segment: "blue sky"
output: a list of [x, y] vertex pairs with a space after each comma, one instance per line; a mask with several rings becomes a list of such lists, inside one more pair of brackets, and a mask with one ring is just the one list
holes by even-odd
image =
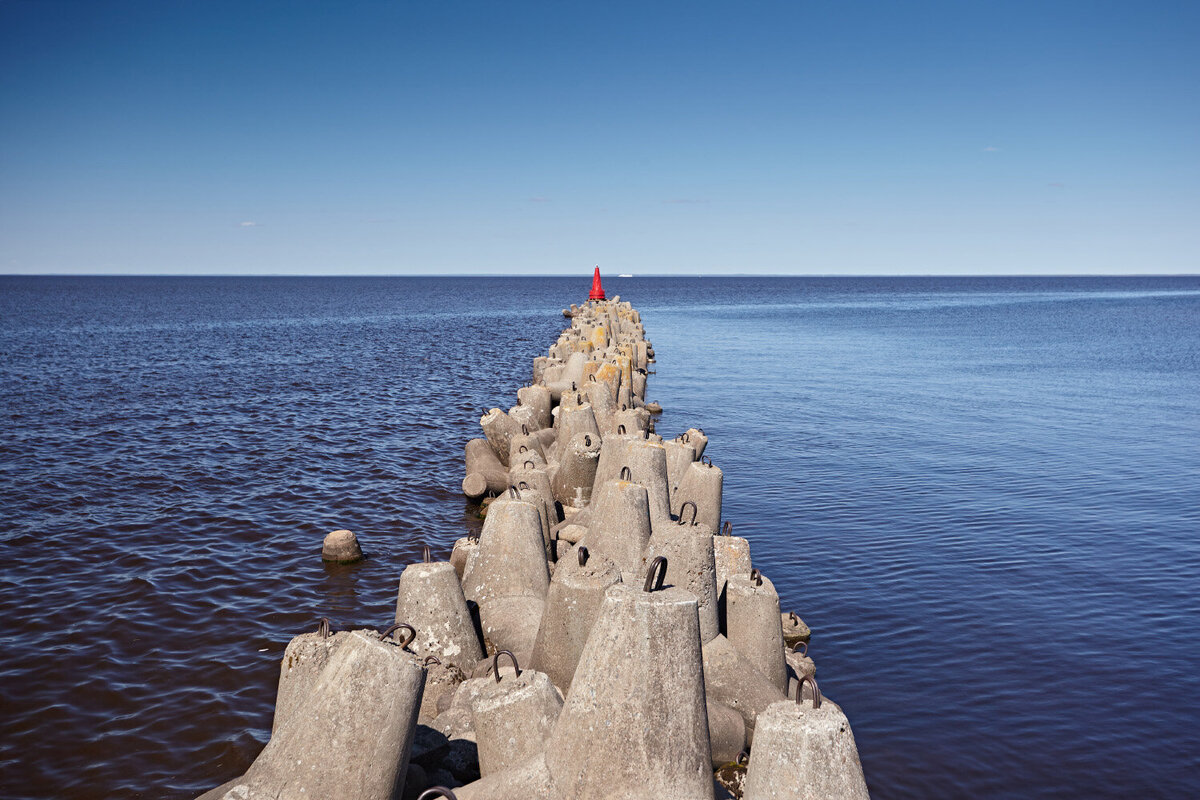
[[367, 274], [534, 273], [672, 273], [843, 274], [1200, 273], [1200, 3], [1108, 2], [604, 2], [148, 2], [0, 0], [0, 271], [10, 273]]

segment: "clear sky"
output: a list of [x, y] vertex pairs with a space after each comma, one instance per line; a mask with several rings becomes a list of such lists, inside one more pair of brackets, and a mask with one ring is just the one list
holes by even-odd
[[1200, 2], [842, 2], [526, 2], [171, 0], [0, 0], [0, 272], [377, 274], [510, 273], [636, 273], [955, 274], [1200, 272]]

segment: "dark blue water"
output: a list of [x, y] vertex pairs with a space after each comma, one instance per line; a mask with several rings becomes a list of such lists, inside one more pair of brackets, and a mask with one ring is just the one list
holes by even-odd
[[[849, 712], [874, 797], [1143, 797], [1200, 795], [1200, 279], [634, 279], [607, 282], [640, 309], [659, 358], [648, 394], [666, 407], [658, 431], [669, 435], [698, 424], [712, 437], [709, 452], [725, 472], [725, 512], [792, 609], [810, 624], [821, 687]], [[189, 797], [243, 771], [267, 738], [280, 653], [290, 637], [324, 614], [341, 626], [390, 622], [397, 576], [426, 541], [441, 551], [477, 521], [460, 495], [461, 448], [486, 406], [507, 406], [563, 323], [559, 308], [586, 298], [588, 276], [578, 279], [344, 279], [0, 278], [0, 489], [2, 570], [0, 797]], [[358, 531], [372, 557], [358, 567], [323, 567], [318, 555], [323, 534], [340, 526]]]

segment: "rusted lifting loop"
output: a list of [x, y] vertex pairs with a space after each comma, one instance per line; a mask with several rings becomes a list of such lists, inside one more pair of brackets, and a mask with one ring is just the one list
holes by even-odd
[[381, 639], [386, 640], [396, 631], [402, 629], [406, 629], [409, 635], [404, 639], [398, 642], [401, 649], [405, 649], [416, 638], [416, 632], [414, 627], [406, 623], [396, 623], [384, 630], [381, 634]]
[[576, 383], [572, 380], [571, 388], [572, 392], [577, 391], [577, 387]]
[[617, 433], [620, 435], [626, 434], [626, 426], [622, 424], [617, 426]]
[[596, 375], [593, 373], [588, 376], [588, 381], [591, 382], [596, 382], [597, 380]]
[[423, 546], [423, 560], [425, 563], [429, 563], [432, 561], [430, 548], [427, 544]]
[[510, 485], [508, 490], [510, 497], [516, 499], [520, 499], [520, 494], [517, 486]]
[[722, 530], [722, 535], [727, 537], [732, 535], [732, 531], [733, 527], [731, 521], [725, 521]]
[[710, 468], [713, 467], [712, 461], [710, 457], [706, 456], [702, 456], [699, 461], [704, 465]]
[[[799, 653], [803, 657], [807, 657], [807, 652], [808, 648], [807, 643], [801, 641], [794, 645], [792, 651], [794, 653]], [[800, 650], [803, 646], [803, 651]]]
[[735, 763], [741, 766], [747, 766], [749, 762], [750, 756], [749, 751], [742, 749], [744, 750], [740, 751], [735, 760]]
[[476, 531], [472, 531], [467, 534], [466, 538], [468, 542], [474, 542], [478, 543], [480, 539], [480, 532]]
[[632, 473], [630, 467], [624, 466], [621, 470], [619, 474], [620, 480], [627, 481], [632, 481]]
[[441, 786], [435, 786], [428, 789], [418, 796], [417, 800], [432, 800], [439, 797], [449, 800], [457, 800], [456, 795], [448, 788]]
[[531, 470], [535, 468], [535, 463], [530, 460], [526, 460], [523, 465], [525, 469]]
[[813, 677], [808, 675], [802, 675], [798, 677], [797, 690], [797, 696], [796, 700], [798, 705], [802, 705], [803, 693], [803, 686], [805, 682], [811, 683], [813, 691], [813, 709], [820, 709], [823, 699], [817, 683]]
[[526, 481], [520, 481], [517, 485], [518, 490], [529, 490], [530, 487]]
[[761, 586], [763, 582], [760, 570], [756, 568], [752, 568], [750, 575], [750, 580], [757, 586]]
[[331, 634], [331, 625], [330, 620], [326, 617], [319, 618], [318, 627], [318, 632], [322, 639], [328, 639]]
[[647, 571], [645, 583], [643, 588], [645, 592], [650, 592], [662, 589], [668, 564], [666, 557], [658, 556], [651, 561]]
[[502, 655], [507, 655], [512, 662], [516, 677], [519, 677], [521, 673], [516, 657], [510, 650], [502, 650], [497, 652], [493, 658], [493, 670], [495, 674], [495, 679], [498, 684], [501, 680], [501, 676], [499, 670], [499, 660]]
[[529, 435], [529, 431], [527, 425], [522, 423], [521, 428], [523, 436], [524, 435]]
[[628, 408], [627, 404], [622, 403], [621, 408], [620, 410], [623, 411], [628, 410]]
[[427, 655], [422, 664], [427, 667], [432, 663], [436, 664], [441, 665], [442, 663], [439, 658], [435, 655]]
[[583, 395], [581, 394], [577, 394], [576, 397], [577, 402], [577, 406], [582, 406], [583, 404]]
[[686, 432], [677, 437], [680, 442], [686, 443], [690, 441], [690, 434]]
[[586, 563], [589, 556], [589, 552], [587, 546], [579, 545], [577, 549], [578, 555], [578, 562], [579, 566], [584, 566]]
[[690, 524], [694, 526], [696, 523], [697, 515], [698, 511], [696, 503], [692, 501], [686, 501], [681, 505], [677, 524], [682, 525], [684, 524], [684, 512], [690, 505], [692, 512]]
[[591, 439], [590, 435], [585, 435], [585, 446], [587, 447], [591, 447], [592, 445]]
[[519, 453], [523, 453], [528, 451], [528, 447], [526, 445], [522, 444], [521, 446], [520, 444], [518, 451]]
[[801, 621], [794, 611], [789, 611], [789, 618], [794, 626], [798, 626]]

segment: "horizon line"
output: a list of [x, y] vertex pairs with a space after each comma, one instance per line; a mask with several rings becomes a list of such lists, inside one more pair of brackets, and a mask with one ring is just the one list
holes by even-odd
[[[177, 278], [548, 278], [591, 279], [587, 273], [300, 273], [275, 272], [253, 273], [153, 273], [128, 272], [0, 272], [0, 277], [136, 277]], [[1200, 272], [1122, 273], [1072, 273], [1050, 272], [1012, 273], [1001, 272], [969, 273], [796, 273], [649, 273], [609, 273], [606, 277], [613, 280], [644, 278], [890, 278], [1055, 277], [1061, 278], [1134, 277], [1200, 277]]]

